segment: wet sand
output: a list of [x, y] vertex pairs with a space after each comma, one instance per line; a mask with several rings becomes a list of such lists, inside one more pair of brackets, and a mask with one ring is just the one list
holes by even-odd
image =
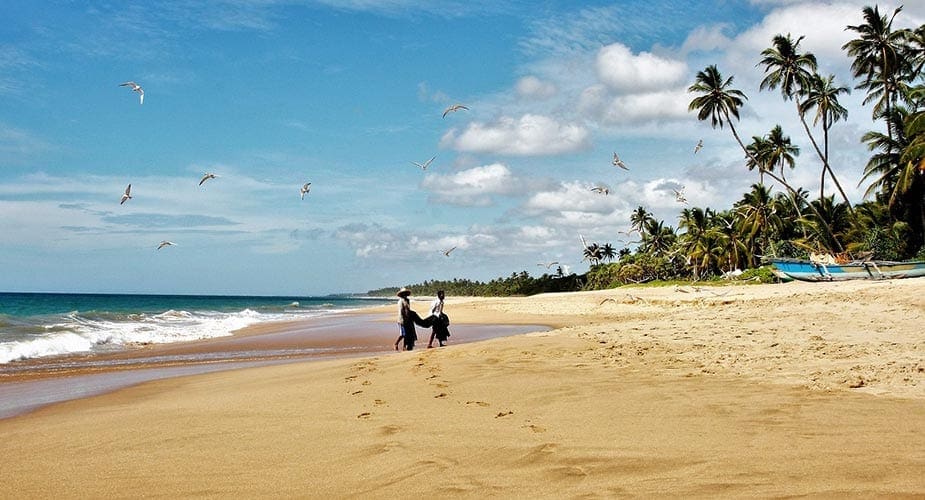
[[[0, 418], [7, 418], [53, 403], [95, 395], [153, 380], [267, 365], [359, 356], [394, 351], [393, 345], [397, 329], [382, 308], [376, 308], [295, 321], [258, 324], [238, 331], [232, 336], [189, 342], [140, 346], [115, 352], [42, 358], [0, 365]], [[535, 325], [494, 325], [463, 324], [454, 326], [455, 335], [451, 340], [456, 344], [545, 329]], [[419, 329], [420, 347], [425, 349], [430, 329]]]
[[704, 498], [731, 497], [923, 497], [925, 486], [925, 279], [882, 282], [764, 285], [725, 288], [695, 287], [632, 288], [520, 298], [449, 300], [446, 310], [455, 321], [514, 322], [555, 325], [557, 329], [431, 349], [228, 371], [151, 382], [94, 397], [65, 402], [0, 422], [0, 495], [33, 498], [103, 496], [227, 497], [526, 498], [661, 496]]

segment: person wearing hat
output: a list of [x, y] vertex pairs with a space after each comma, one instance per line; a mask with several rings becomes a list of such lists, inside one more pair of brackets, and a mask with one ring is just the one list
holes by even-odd
[[411, 309], [410, 304], [410, 299], [411, 291], [403, 286], [397, 293], [399, 310], [399, 316], [398, 321], [400, 328], [400, 333], [395, 342], [395, 349], [400, 351], [399, 343], [403, 341], [405, 350], [412, 350], [417, 339], [414, 323], [414, 313]]

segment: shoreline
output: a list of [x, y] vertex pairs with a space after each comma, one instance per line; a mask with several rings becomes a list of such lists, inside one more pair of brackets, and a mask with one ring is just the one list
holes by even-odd
[[[175, 343], [153, 344], [107, 353], [77, 354], [27, 360], [0, 367], [0, 419], [18, 416], [48, 405], [98, 395], [155, 380], [262, 366], [364, 356], [391, 352], [394, 338], [389, 338], [386, 315], [378, 306], [345, 311], [306, 319], [260, 323], [237, 330], [230, 336]], [[459, 333], [454, 339], [458, 344], [548, 328], [543, 325], [484, 325], [471, 323], [457, 326]]]
[[0, 421], [0, 465], [11, 480], [0, 486], [0, 494], [30, 497], [80, 497], [91, 491], [98, 495], [285, 497], [486, 497], [678, 496], [694, 498], [812, 496], [845, 497], [922, 496], [925, 490], [925, 331], [925, 278], [882, 282], [762, 285], [716, 289], [704, 286], [640, 287], [516, 298], [459, 299], [447, 302], [452, 328], [472, 320], [562, 324], [560, 328], [432, 349], [251, 368], [154, 381], [92, 397], [65, 402]]

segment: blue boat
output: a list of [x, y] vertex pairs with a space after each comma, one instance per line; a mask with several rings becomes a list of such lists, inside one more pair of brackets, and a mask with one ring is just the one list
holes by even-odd
[[782, 276], [796, 280], [815, 282], [856, 280], [860, 279], [873, 280], [895, 279], [925, 276], [925, 261], [909, 261], [905, 262], [868, 260], [844, 263], [786, 258], [771, 258], [770, 262], [777, 272]]

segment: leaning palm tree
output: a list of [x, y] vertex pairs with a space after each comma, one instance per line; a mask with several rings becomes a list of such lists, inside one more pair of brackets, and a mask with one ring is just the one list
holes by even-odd
[[[739, 109], [747, 98], [740, 90], [730, 88], [733, 77], [724, 80], [715, 65], [710, 65], [704, 70], [697, 73], [695, 83], [688, 87], [688, 92], [701, 94], [691, 101], [689, 105], [689, 111], [697, 111], [699, 120], [703, 121], [709, 118], [714, 129], [718, 125], [728, 124], [737, 142], [746, 154], [758, 167], [762, 169], [762, 163], [751, 154], [742, 141], [732, 122], [732, 118], [739, 118]], [[776, 175], [772, 171], [763, 170], [763, 172], [784, 187], [792, 196], [796, 196], [797, 191], [785, 180]], [[843, 251], [839, 243], [839, 251]], [[816, 208], [809, 206], [813, 211]]]
[[804, 99], [799, 106], [799, 111], [801, 116], [815, 108], [816, 113], [812, 123], [815, 127], [821, 120], [823, 132], [823, 151], [821, 155], [823, 167], [820, 179], [820, 198], [824, 198], [825, 188], [825, 177], [828, 172], [845, 202], [851, 204], [829, 164], [829, 129], [835, 122], [846, 119], [848, 114], [847, 109], [839, 103], [837, 95], [851, 93], [847, 87], [839, 87], [834, 84], [834, 74], [824, 78], [818, 74], [814, 74], [808, 87], [803, 95]]
[[739, 119], [739, 109], [748, 98], [741, 90], [731, 88], [734, 77], [724, 79], [715, 65], [710, 65], [702, 71], [698, 72], [695, 78], [695, 83], [688, 87], [688, 92], [701, 94], [690, 102], [689, 111], [697, 111], [699, 120], [703, 121], [709, 118], [714, 129], [718, 126], [722, 128], [724, 124], [728, 124], [737, 142], [745, 149], [732, 121], [732, 118]]

